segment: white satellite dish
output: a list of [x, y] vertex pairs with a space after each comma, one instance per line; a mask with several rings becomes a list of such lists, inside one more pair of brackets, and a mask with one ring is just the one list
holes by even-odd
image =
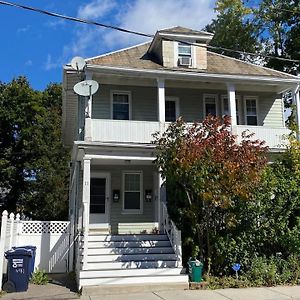
[[81, 57], [77, 56], [75, 57], [71, 60], [71, 64], [72, 68], [78, 71], [79, 73], [79, 71], [83, 71], [86, 65], [86, 63], [84, 59]]
[[76, 85], [75, 83], [74, 89], [73, 87], [75, 93], [81, 96], [90, 96], [96, 93], [99, 87], [99, 83], [93, 80], [85, 80], [80, 82], [79, 81]]

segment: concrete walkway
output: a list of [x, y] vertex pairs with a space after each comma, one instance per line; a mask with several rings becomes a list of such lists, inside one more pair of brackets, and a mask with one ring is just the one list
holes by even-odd
[[206, 290], [195, 290], [175, 291], [177, 290], [169, 291], [164, 291], [148, 293], [132, 294], [99, 295], [97, 296], [82, 296], [81, 300], [129, 300], [199, 300], [229, 300], [227, 299], [236, 300], [285, 300], [289, 299], [300, 300], [300, 286], [294, 286], [292, 287], [282, 287], [260, 288], [232, 289]]
[[[178, 290], [143, 293], [127, 294], [118, 294], [110, 295], [84, 296], [80, 297], [80, 300], [159, 300], [229, 300], [227, 299], [236, 300], [285, 300], [289, 299], [300, 300], [300, 286], [294, 286], [290, 287], [253, 288], [239, 289], [200, 290]], [[61, 299], [68, 300], [79, 300], [79, 295], [66, 287], [55, 283], [50, 283], [44, 286], [30, 285], [27, 292], [6, 294], [2, 296], [2, 300], [57, 300]]]

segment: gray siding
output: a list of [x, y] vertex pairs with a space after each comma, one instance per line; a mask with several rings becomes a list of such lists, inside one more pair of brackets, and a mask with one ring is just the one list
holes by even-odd
[[[113, 233], [117, 233], [118, 223], [126, 223], [149, 222], [155, 222], [155, 209], [154, 211], [155, 203], [154, 195], [153, 197], [151, 202], [146, 202], [145, 200], [144, 193], [146, 189], [152, 190], [152, 196], [154, 193], [154, 181], [153, 179], [155, 170], [155, 166], [118, 166], [115, 165], [111, 166], [91, 166], [91, 171], [109, 172], [111, 177], [110, 206], [110, 220], [111, 228]], [[143, 198], [143, 214], [122, 214], [123, 199], [122, 182], [122, 177], [123, 171], [129, 171], [131, 170], [138, 171], [142, 171], [143, 183], [142, 200]], [[116, 190], [120, 190], [121, 199], [117, 202], [112, 202], [112, 190]]]
[[[111, 91], [129, 91], [131, 94], [132, 120], [149, 121], [158, 121], [157, 89], [154, 87], [132, 86], [101, 85], [99, 91], [94, 95], [93, 102], [92, 117], [98, 119], [111, 119]], [[166, 88], [166, 97], [175, 97], [179, 98], [179, 106], [180, 114], [186, 122], [192, 122], [198, 120], [202, 120], [204, 116], [204, 105], [203, 100], [204, 94], [217, 94], [217, 110], [221, 116], [222, 114], [221, 95], [226, 95], [228, 91], [220, 91], [192, 89], [178, 88]], [[247, 92], [241, 92], [237, 91], [236, 93], [239, 97], [240, 105], [240, 125], [245, 124], [245, 117], [244, 96], [258, 96], [258, 125], [263, 126], [278, 127], [282, 127], [284, 123], [283, 104], [279, 96], [274, 93], [256, 93], [251, 91]]]

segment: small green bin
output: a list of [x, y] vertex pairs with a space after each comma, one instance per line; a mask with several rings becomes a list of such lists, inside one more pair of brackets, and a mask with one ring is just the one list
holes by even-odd
[[191, 282], [200, 282], [202, 281], [202, 277], [203, 265], [200, 261], [192, 259], [189, 259], [188, 264], [189, 278]]

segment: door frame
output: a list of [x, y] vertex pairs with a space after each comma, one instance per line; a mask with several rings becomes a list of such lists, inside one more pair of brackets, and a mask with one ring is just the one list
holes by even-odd
[[105, 206], [107, 218], [107, 223], [101, 223], [89, 224], [90, 228], [97, 228], [108, 227], [110, 222], [111, 208], [111, 196], [110, 198], [111, 190], [111, 174], [108, 172], [104, 172], [98, 171], [100, 172], [94, 171], [93, 170], [90, 174], [90, 179], [93, 178], [105, 178], [106, 180], [105, 194], [106, 202], [106, 206]]

